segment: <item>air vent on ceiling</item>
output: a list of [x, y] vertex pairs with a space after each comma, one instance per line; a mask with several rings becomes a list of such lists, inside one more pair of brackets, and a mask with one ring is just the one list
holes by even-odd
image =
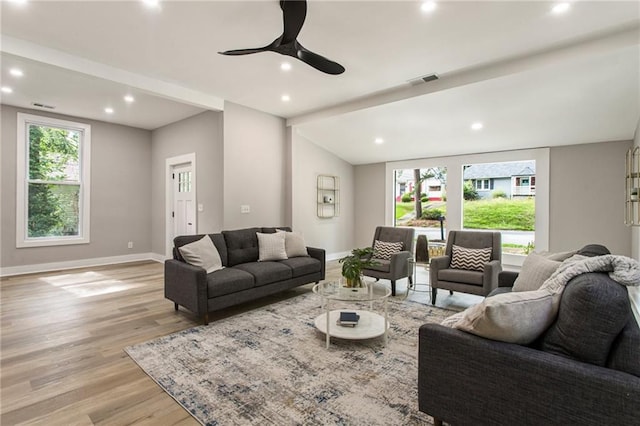
[[50, 109], [52, 110], [56, 108], [55, 106], [43, 104], [42, 103], [32, 102], [32, 106], [38, 107], [39, 108]]
[[415, 86], [421, 84], [439, 79], [439, 77], [436, 73], [432, 73], [424, 76], [418, 77], [414, 79], [409, 80], [410, 85]]

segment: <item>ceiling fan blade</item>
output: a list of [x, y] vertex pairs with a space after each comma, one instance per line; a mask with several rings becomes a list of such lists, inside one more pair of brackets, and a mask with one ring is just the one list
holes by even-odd
[[294, 41], [300, 32], [306, 18], [307, 6], [306, 0], [305, 1], [295, 0], [280, 0], [280, 6], [283, 12], [283, 26], [284, 30], [281, 39], [281, 44], [286, 44]]
[[236, 56], [237, 55], [244, 55], [262, 52], [268, 51], [270, 50], [269, 45], [265, 47], [258, 48], [242, 49], [230, 50], [222, 52], [218, 52], [219, 54], [226, 55]]
[[310, 51], [298, 44], [297, 57], [304, 62], [320, 71], [333, 75], [342, 74], [346, 69], [341, 65], [322, 56]]

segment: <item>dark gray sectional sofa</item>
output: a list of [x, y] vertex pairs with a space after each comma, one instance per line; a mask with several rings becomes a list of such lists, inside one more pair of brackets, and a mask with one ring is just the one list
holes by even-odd
[[[604, 273], [586, 273], [573, 278], [564, 290], [557, 319], [537, 341], [527, 346], [490, 340], [436, 324], [424, 324], [419, 331], [419, 360], [418, 383], [419, 409], [434, 417], [435, 425], [441, 425], [443, 421], [456, 425], [631, 425], [640, 422], [640, 330], [632, 313], [626, 289]], [[513, 286], [517, 273], [503, 271], [499, 277], [500, 286], [506, 288]]]
[[317, 248], [306, 247], [310, 257], [294, 257], [285, 260], [258, 262], [259, 250], [258, 241], [256, 233], [274, 233], [277, 229], [291, 231], [288, 227], [256, 228], [227, 231], [209, 235], [220, 255], [224, 269], [207, 274], [203, 268], [186, 263], [177, 248], [200, 239], [205, 235], [178, 236], [174, 240], [173, 259], [165, 260], [165, 298], [172, 300], [176, 310], [181, 306], [204, 318], [204, 325], [208, 324], [208, 313], [286, 290], [298, 286], [325, 279], [325, 250]]

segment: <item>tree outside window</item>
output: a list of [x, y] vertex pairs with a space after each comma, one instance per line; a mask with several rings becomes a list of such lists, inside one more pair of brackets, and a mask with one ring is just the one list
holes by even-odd
[[18, 126], [19, 131], [18, 144], [19, 166], [24, 165], [25, 170], [19, 169], [17, 219], [17, 247], [84, 243], [88, 242], [89, 172], [90, 126], [83, 124], [25, 114], [18, 114]]

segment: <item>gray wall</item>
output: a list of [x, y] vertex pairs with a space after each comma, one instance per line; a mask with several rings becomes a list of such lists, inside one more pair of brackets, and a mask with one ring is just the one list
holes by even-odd
[[560, 251], [573, 249], [589, 243], [598, 243], [606, 245], [612, 253], [631, 256], [631, 236], [629, 228], [624, 225], [624, 165], [625, 153], [631, 145], [631, 141], [622, 141], [557, 147], [551, 148], [550, 163], [550, 251]]
[[165, 254], [166, 232], [166, 190], [165, 185], [166, 159], [195, 152], [196, 162], [196, 202], [203, 205], [204, 210], [197, 213], [197, 233], [216, 233], [222, 229], [223, 219], [223, 181], [224, 175], [223, 152], [223, 120], [221, 112], [208, 111], [157, 129], [152, 132], [151, 174], [152, 186], [151, 208], [152, 238], [152, 251], [157, 254]]
[[[287, 139], [284, 119], [229, 102], [225, 102], [224, 123], [224, 229], [235, 229], [254, 226], [275, 226], [286, 225], [287, 177]], [[250, 205], [250, 213], [244, 214], [240, 212], [241, 205]]]
[[[149, 173], [151, 156], [151, 135], [150, 131], [96, 121], [1, 105], [1, 178], [1, 247], [0, 266], [8, 267], [143, 253], [150, 252], [151, 177]], [[91, 167], [91, 215], [90, 244], [16, 249], [16, 142], [17, 112], [21, 112], [87, 123], [92, 126]], [[134, 241], [134, 249], [127, 249], [128, 241]]]
[[[328, 258], [332, 258], [355, 247], [354, 242], [354, 223], [369, 214], [366, 209], [361, 209], [355, 204], [354, 177], [354, 166], [302, 137], [294, 133], [292, 143], [292, 182], [293, 230], [303, 233], [307, 245], [324, 248]], [[340, 180], [340, 216], [331, 218], [318, 218], [317, 213], [317, 175], [325, 175], [338, 176]]]
[[384, 163], [376, 163], [378, 164], [361, 165], [355, 166], [355, 200], [355, 204], [366, 213], [358, 214], [354, 224], [355, 234], [355, 246], [359, 247], [363, 247], [371, 244], [376, 226], [385, 224], [385, 172], [386, 168]]

